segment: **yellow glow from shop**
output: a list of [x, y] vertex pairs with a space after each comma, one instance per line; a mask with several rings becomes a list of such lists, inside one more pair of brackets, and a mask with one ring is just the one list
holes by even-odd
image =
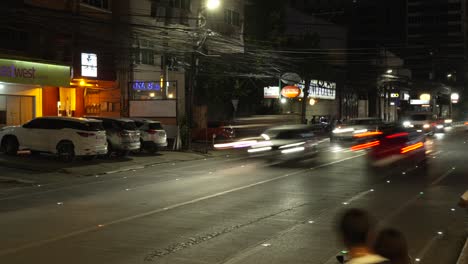
[[431, 95], [426, 93], [425, 94], [421, 94], [420, 96], [420, 100], [426, 101], [430, 101], [431, 99]]
[[174, 99], [174, 95], [172, 93], [168, 95], [168, 98], [172, 99], [173, 97]]
[[85, 86], [86, 84], [85, 80], [81, 79], [79, 83], [80, 86]]

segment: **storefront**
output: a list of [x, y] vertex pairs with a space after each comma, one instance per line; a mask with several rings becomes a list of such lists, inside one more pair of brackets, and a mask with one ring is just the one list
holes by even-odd
[[33, 62], [7, 59], [0, 59], [0, 126], [11, 125], [19, 125], [33, 118], [48, 115], [59, 115], [60, 94], [59, 90], [70, 86], [70, 67], [66, 66]]

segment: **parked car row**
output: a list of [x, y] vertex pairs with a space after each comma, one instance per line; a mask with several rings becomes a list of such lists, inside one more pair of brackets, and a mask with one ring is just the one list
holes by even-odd
[[134, 151], [146, 151], [152, 154], [156, 153], [159, 149], [167, 146], [167, 135], [160, 122], [142, 119], [133, 119], [94, 117], [79, 118], [65, 117], [40, 117], [32, 120], [21, 126], [13, 126], [5, 127], [0, 129], [0, 149], [7, 154], [11, 155], [15, 155], [22, 150], [29, 150], [32, 154], [41, 153], [48, 153], [55, 154], [63, 161], [70, 162], [76, 157], [82, 157], [89, 160], [97, 156], [125, 156]]

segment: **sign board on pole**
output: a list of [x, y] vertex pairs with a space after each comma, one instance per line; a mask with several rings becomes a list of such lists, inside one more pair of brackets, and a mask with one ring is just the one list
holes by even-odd
[[299, 96], [301, 92], [301, 90], [299, 87], [295, 86], [286, 86], [282, 88], [281, 93], [282, 96], [288, 98], [295, 98]]
[[270, 87], [264, 87], [264, 98], [267, 99], [278, 99], [280, 96], [280, 88], [277, 86], [274, 86]]

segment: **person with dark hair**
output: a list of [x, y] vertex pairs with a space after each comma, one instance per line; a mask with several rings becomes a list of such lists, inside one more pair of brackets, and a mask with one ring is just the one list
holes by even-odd
[[403, 233], [395, 229], [391, 228], [387, 228], [379, 232], [375, 242], [374, 247], [375, 252], [376, 252], [384, 257], [389, 259], [391, 264], [410, 264], [412, 263], [409, 255], [407, 243], [405, 237]]
[[375, 223], [373, 219], [366, 211], [359, 209], [349, 209], [341, 217], [338, 225], [338, 229], [343, 241], [349, 252], [350, 260], [346, 263], [351, 264], [368, 264], [389, 263], [387, 259], [374, 253], [369, 245], [369, 239], [374, 231]]

